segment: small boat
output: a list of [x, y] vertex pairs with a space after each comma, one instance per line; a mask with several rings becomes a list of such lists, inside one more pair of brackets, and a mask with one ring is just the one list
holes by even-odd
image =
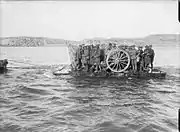
[[2, 60], [0, 60], [0, 73], [3, 73], [7, 71], [8, 60], [6, 59]]

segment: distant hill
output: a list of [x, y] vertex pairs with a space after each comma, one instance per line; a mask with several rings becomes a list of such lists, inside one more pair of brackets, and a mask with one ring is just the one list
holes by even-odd
[[65, 40], [64, 39], [50, 38], [44, 38], [46, 43], [47, 44], [64, 44]]
[[[164, 46], [164, 45], [168, 46], [175, 45], [179, 45], [180, 47], [180, 34], [155, 34], [142, 38], [120, 38], [116, 37], [114, 38], [109, 38], [109, 40], [115, 41], [113, 40], [123, 41], [134, 42], [139, 41], [143, 41], [149, 44], [151, 44], [155, 46]], [[105, 38], [93, 38], [90, 40], [97, 40], [102, 41], [100, 40], [105, 40]], [[89, 39], [84, 39], [87, 40]]]
[[[48, 45], [49, 46], [54, 45], [59, 46], [64, 45], [66, 40], [62, 39], [55, 38], [41, 37], [32, 37], [24, 36], [21, 36], [17, 37], [3, 37], [5, 38], [0, 37], [0, 46], [31, 46], [29, 47], [38, 46], [44, 46]], [[144, 41], [155, 46], [174, 45], [180, 45], [180, 34], [153, 34], [143, 38], [116, 38], [118, 37], [113, 38], [109, 38], [108, 40], [112, 40], [112, 41], [116, 40], [121, 41], [127, 41], [131, 42], [140, 41]], [[89, 40], [95, 40], [102, 41], [107, 40], [107, 38], [97, 37], [93, 37], [95, 38], [89, 38], [82, 40], [85, 42]], [[72, 40], [67, 40], [70, 41]]]
[[8, 37], [0, 38], [0, 46], [20, 46], [18, 47], [24, 46], [28, 46], [32, 47], [39, 46], [45, 46], [51, 44], [58, 44], [60, 45], [64, 44], [65, 40], [61, 39], [50, 38], [42, 37], [32, 37], [24, 36], [20, 36], [18, 37]]
[[176, 45], [180, 46], [180, 34], [152, 34], [154, 35], [150, 35], [142, 39], [145, 41], [148, 43], [149, 43], [156, 46], [169, 46]]

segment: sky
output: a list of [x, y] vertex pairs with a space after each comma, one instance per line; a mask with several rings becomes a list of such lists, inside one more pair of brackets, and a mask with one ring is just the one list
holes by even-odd
[[35, 1], [29, 2], [30, 1], [22, 2], [1, 2], [0, 7], [0, 29], [1, 27], [0, 37], [23, 36], [46, 37], [58, 38], [76, 40], [81, 40], [86, 38], [101, 37], [108, 38], [113, 37], [130, 38], [139, 37], [143, 37], [147, 36], [151, 34], [176, 34], [180, 33], [180, 25], [178, 22], [178, 6], [177, 1], [69, 1], [39, 2]]

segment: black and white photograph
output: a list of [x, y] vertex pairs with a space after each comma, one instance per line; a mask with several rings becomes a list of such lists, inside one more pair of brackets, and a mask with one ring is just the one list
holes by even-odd
[[178, 132], [179, 113], [180, 105], [180, 23], [178, 19], [178, 0], [127, 0], [108, 0], [90, 0], [86, 1], [80, 0], [75, 1], [41, 0], [26, 1], [20, 0], [1, 0], [0, 3], [0, 132]]

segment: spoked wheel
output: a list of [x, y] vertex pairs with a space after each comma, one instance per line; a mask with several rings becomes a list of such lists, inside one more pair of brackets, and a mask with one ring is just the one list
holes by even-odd
[[130, 63], [130, 58], [129, 54], [125, 51], [121, 49], [118, 49], [114, 50], [110, 51], [110, 52], [107, 57], [106, 60], [107, 67], [112, 71], [115, 72], [122, 72], [124, 71], [129, 67]]

